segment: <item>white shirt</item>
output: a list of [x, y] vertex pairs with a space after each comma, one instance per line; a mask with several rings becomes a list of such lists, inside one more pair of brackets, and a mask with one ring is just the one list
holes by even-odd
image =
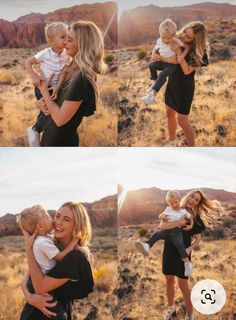
[[168, 207], [164, 210], [163, 214], [164, 213], [167, 217], [168, 222], [176, 221], [183, 217], [188, 218], [186, 219], [190, 219], [191, 218], [191, 214], [185, 209], [180, 209], [177, 211], [176, 211], [169, 207]]
[[52, 259], [59, 253], [59, 250], [55, 245], [52, 238], [49, 236], [42, 236], [40, 235], [36, 237], [36, 238], [33, 245], [33, 250], [34, 256], [41, 269], [43, 273], [45, 273], [53, 268], [56, 264], [56, 259]]
[[51, 47], [49, 47], [39, 52], [34, 56], [40, 66], [40, 70], [44, 78], [48, 80], [52, 77], [51, 81], [50, 82], [50, 86], [55, 86], [57, 83], [59, 79], [60, 73], [64, 67], [65, 65], [69, 65], [71, 62], [72, 58], [67, 55], [65, 48], [61, 54], [59, 54], [53, 51]]
[[[155, 47], [155, 49], [159, 50], [159, 52], [161, 56], [169, 58], [170, 57], [175, 56], [175, 52], [171, 50], [170, 45], [163, 42], [161, 38], [158, 38]], [[182, 41], [177, 38], [174, 38], [172, 39], [178, 43], [178, 45], [182, 46], [184, 45]]]

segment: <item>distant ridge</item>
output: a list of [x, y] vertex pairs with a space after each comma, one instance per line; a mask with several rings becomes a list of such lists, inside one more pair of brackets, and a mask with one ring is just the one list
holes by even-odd
[[117, 44], [117, 5], [113, 2], [107, 2], [105, 3], [85, 4], [57, 10], [46, 14], [34, 13], [28, 14], [17, 19], [16, 21], [10, 22], [0, 19], [0, 47], [11, 48], [30, 48], [46, 43], [44, 32], [44, 28], [46, 24], [51, 22], [60, 21], [70, 24], [75, 21], [80, 20], [90, 20], [96, 23], [103, 32], [105, 31], [112, 17], [113, 17], [110, 27], [105, 38], [106, 48], [115, 48]]

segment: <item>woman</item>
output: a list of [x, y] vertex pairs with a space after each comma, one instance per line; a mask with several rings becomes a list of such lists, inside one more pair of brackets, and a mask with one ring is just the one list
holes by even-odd
[[[188, 226], [184, 227], [183, 236], [185, 247], [191, 258], [191, 250], [198, 245], [201, 240], [201, 235], [206, 227], [211, 228], [219, 217], [223, 214], [224, 210], [222, 204], [215, 200], [210, 200], [206, 198], [200, 190], [193, 190], [186, 195], [181, 201], [181, 206], [188, 210], [194, 216], [194, 223], [192, 228]], [[183, 296], [183, 298], [186, 308], [186, 320], [193, 320], [192, 311], [192, 305], [190, 297], [190, 290], [188, 282], [188, 277], [184, 277], [184, 264], [176, 248], [171, 241], [166, 240], [164, 243], [164, 247], [162, 265], [162, 271], [166, 278], [167, 290], [168, 309], [164, 316], [163, 320], [169, 320], [171, 316], [176, 314], [174, 302], [175, 288], [175, 275], [178, 279], [178, 284]], [[185, 223], [183, 219], [181, 219], [177, 222], [161, 222], [161, 229], [169, 229], [183, 225]]]
[[[35, 294], [29, 292], [25, 282], [23, 285], [23, 291], [28, 302], [23, 309], [21, 316], [21, 320], [45, 320], [52, 316], [56, 318], [55, 310], [49, 308], [55, 307], [56, 303], [52, 301], [52, 295], [62, 306], [59, 311], [63, 308], [66, 314], [60, 315], [60, 319], [72, 320], [71, 309], [74, 300], [86, 297], [93, 289], [93, 279], [89, 261], [90, 255], [89, 250], [87, 246], [91, 238], [91, 226], [89, 218], [85, 208], [79, 203], [68, 202], [63, 204], [56, 214], [54, 220], [54, 236], [58, 243], [59, 247], [64, 248], [68, 245], [73, 237], [78, 239], [78, 245], [76, 249], [72, 251], [51, 270], [46, 275], [42, 273], [34, 257], [32, 247], [35, 235], [31, 236], [22, 228], [25, 240], [25, 247], [29, 270], [35, 292]], [[28, 304], [34, 307], [30, 310]]]
[[104, 53], [104, 45], [103, 38], [99, 29], [94, 23], [87, 21], [78, 21], [71, 26], [68, 36], [65, 41], [66, 53], [73, 58], [72, 64], [69, 68], [66, 79], [61, 87], [56, 102], [51, 99], [45, 82], [41, 82], [39, 88], [44, 99], [36, 104], [47, 116], [49, 113], [52, 119], [48, 127], [44, 130], [41, 142], [41, 146], [79, 146], [79, 138], [77, 132], [78, 127], [82, 121], [83, 117], [92, 115], [96, 109], [96, 101], [98, 96], [97, 79], [97, 74], [102, 74], [105, 70], [105, 65], [103, 61]]
[[[199, 21], [195, 22], [192, 22], [184, 26], [180, 32], [179, 38], [190, 46], [190, 52], [177, 67], [175, 72], [169, 77], [165, 93], [165, 100], [169, 134], [170, 146], [176, 146], [176, 135], [177, 123], [183, 130], [188, 146], [193, 146], [195, 145], [193, 129], [189, 122], [188, 116], [190, 112], [192, 102], [194, 94], [195, 84], [194, 76], [195, 74], [195, 69], [204, 66], [208, 66], [207, 49], [207, 40], [206, 29], [203, 23]], [[171, 48], [176, 54], [177, 58], [182, 55], [182, 50], [176, 43], [172, 43]], [[165, 62], [165, 58], [156, 55], [153, 57], [156, 61], [160, 60]]]

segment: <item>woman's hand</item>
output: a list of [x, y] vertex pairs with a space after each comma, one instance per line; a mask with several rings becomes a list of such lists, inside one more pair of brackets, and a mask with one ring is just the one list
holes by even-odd
[[36, 102], [36, 106], [47, 116], [50, 114], [48, 109], [43, 98], [42, 98]]
[[192, 250], [192, 247], [191, 246], [187, 248], [186, 247], [186, 251], [189, 256]]
[[177, 55], [181, 55], [182, 53], [182, 51], [180, 47], [177, 43], [176, 41], [171, 41], [170, 46], [171, 50], [175, 52]]
[[181, 227], [185, 225], [186, 223], [185, 217], [180, 218], [179, 220], [177, 220], [179, 227]]
[[53, 298], [50, 294], [46, 293], [42, 295], [35, 294], [31, 294], [27, 300], [28, 303], [33, 306], [39, 310], [46, 316], [49, 318], [57, 316], [56, 315], [56, 314], [46, 308], [50, 308], [56, 306], [57, 302], [58, 301], [53, 302], [49, 302], [53, 300]]
[[185, 231], [191, 230], [192, 229], [192, 225], [185, 225], [182, 229]]

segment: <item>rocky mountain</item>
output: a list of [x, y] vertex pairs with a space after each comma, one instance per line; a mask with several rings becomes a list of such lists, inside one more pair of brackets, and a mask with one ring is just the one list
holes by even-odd
[[83, 20], [89, 20], [95, 22], [104, 33], [106, 30], [105, 42], [107, 48], [115, 48], [117, 43], [117, 5], [113, 1], [104, 3], [84, 4], [58, 10], [46, 14], [32, 13], [21, 17], [14, 22], [10, 22], [0, 19], [0, 47], [13, 48], [29, 48], [46, 43], [44, 32], [45, 25], [52, 22], [61, 21], [69, 24], [80, 19]]
[[[167, 190], [162, 190], [154, 187], [150, 188], [141, 189], [133, 191], [128, 191], [122, 206], [119, 211], [118, 221], [119, 225], [129, 225], [138, 224], [156, 221], [159, 214], [166, 208], [166, 204], [165, 197]], [[234, 211], [231, 215], [236, 217], [236, 193], [206, 188], [201, 189], [206, 197], [213, 200], [214, 199], [226, 203], [230, 206], [234, 206]], [[181, 190], [180, 193], [181, 197], [182, 197], [192, 190]]]
[[[115, 227], [117, 224], [117, 198], [116, 194], [111, 196], [108, 196], [92, 203], [83, 203], [87, 210], [93, 227], [96, 228]], [[15, 235], [21, 233], [16, 223], [16, 214], [8, 213], [0, 218], [0, 236], [9, 235]], [[55, 214], [56, 210], [48, 210], [49, 214], [53, 217]]]
[[236, 18], [236, 5], [211, 3], [206, 2], [193, 5], [173, 7], [159, 7], [155, 5], [151, 5], [140, 7], [130, 10], [124, 11], [119, 22], [119, 46], [132, 46], [147, 43], [155, 40], [158, 36], [158, 24], [166, 18], [172, 18], [177, 24], [178, 28], [180, 28], [185, 24], [191, 21], [201, 20], [202, 21], [211, 20], [221, 18]]

